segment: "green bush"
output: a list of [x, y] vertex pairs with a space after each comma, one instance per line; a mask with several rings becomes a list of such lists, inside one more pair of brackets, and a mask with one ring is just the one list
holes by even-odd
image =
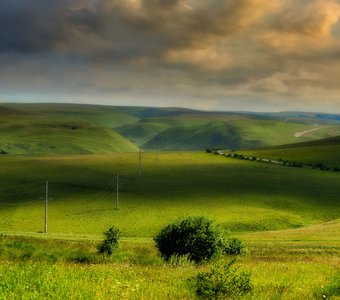
[[195, 277], [191, 279], [195, 290], [195, 292], [198, 298], [207, 299], [233, 299], [241, 297], [251, 292], [250, 273], [239, 270], [233, 266], [236, 262], [236, 259], [233, 259], [230, 263], [224, 264], [215, 265], [212, 267], [210, 272], [201, 272]]
[[105, 232], [104, 233], [104, 237], [105, 237], [103, 241], [98, 247], [98, 252], [102, 254], [112, 255], [118, 248], [119, 244], [118, 244], [121, 234], [120, 230], [116, 227], [111, 227]]
[[246, 254], [248, 250], [244, 242], [237, 238], [228, 238], [225, 244], [224, 249], [224, 253], [230, 255], [242, 255]]
[[225, 245], [225, 240], [224, 235], [221, 229], [215, 225], [213, 221], [205, 217], [188, 217], [188, 218], [180, 220], [163, 228], [154, 239], [157, 247], [161, 255], [165, 260], [169, 261], [170, 258], [175, 255], [180, 256], [187, 255], [189, 259], [198, 263], [210, 259], [215, 255], [222, 253]]

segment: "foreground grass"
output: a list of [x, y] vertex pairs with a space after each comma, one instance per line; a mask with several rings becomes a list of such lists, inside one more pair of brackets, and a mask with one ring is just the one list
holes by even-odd
[[[188, 280], [199, 272], [209, 269], [209, 265], [196, 266], [188, 262], [177, 265], [164, 263], [159, 257], [151, 240], [124, 240], [118, 253], [109, 258], [96, 254], [96, 242], [88, 241], [79, 241], [57, 240], [1, 236], [0, 241], [0, 299], [7, 299], [167, 299], [195, 299], [195, 294]], [[262, 242], [253, 236], [249, 242], [250, 255], [240, 258], [239, 265], [242, 270], [249, 270], [252, 274], [253, 293], [244, 299], [323, 299], [324, 294], [328, 300], [340, 296], [339, 283], [340, 251], [339, 244], [331, 245], [326, 242], [301, 243], [297, 242], [280, 243], [274, 240]], [[276, 237], [280, 239], [281, 233]]]

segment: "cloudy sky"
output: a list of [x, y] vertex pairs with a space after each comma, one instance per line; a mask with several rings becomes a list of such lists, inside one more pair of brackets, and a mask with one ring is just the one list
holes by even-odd
[[0, 0], [0, 102], [64, 102], [160, 106], [178, 106], [212, 110], [241, 110], [268, 111], [291, 110], [340, 112], [340, 0], [83, 0]]

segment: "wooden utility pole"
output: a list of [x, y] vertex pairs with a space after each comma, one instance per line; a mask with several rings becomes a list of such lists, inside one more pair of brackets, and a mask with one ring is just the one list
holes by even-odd
[[44, 223], [44, 234], [47, 234], [47, 230], [48, 216], [48, 182], [46, 179], [45, 188], [45, 206]]
[[116, 181], [116, 210], [120, 209], [119, 208], [119, 174], [117, 174]]
[[140, 148], [139, 155], [139, 164], [138, 173], [140, 177], [141, 175], [141, 171], [142, 157], [142, 151]]

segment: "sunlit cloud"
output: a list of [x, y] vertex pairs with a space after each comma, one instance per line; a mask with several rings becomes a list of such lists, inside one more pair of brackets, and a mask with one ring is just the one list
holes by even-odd
[[67, 101], [82, 99], [87, 102], [102, 103], [171, 106], [179, 104], [191, 107], [218, 109], [276, 110], [286, 109], [339, 110], [340, 98], [340, 88], [337, 79], [340, 75], [340, 2], [336, 0], [211, 0], [56, 0], [3, 0], [0, 4], [0, 97], [4, 102], [12, 93], [28, 100], [58, 98]]

